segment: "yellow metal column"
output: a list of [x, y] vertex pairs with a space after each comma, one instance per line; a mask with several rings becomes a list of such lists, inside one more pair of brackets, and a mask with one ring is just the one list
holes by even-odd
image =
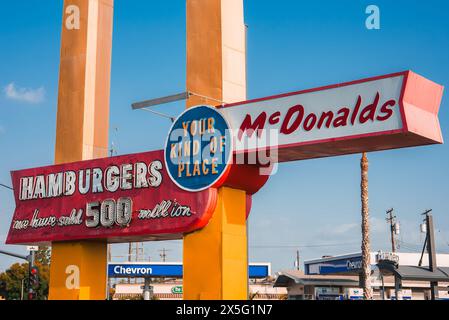
[[[187, 90], [193, 93], [187, 103], [187, 107], [202, 104], [217, 105], [223, 102], [229, 103], [246, 99], [246, 29], [244, 22], [243, 0], [187, 0]], [[201, 230], [185, 236], [183, 257], [184, 271], [184, 299], [191, 300], [221, 299], [228, 300], [234, 299], [241, 300], [248, 300], [248, 266], [246, 216], [246, 193], [242, 191], [223, 187], [219, 191], [219, 195], [217, 207], [209, 224]]]
[[[108, 152], [109, 106], [113, 15], [113, 0], [64, 0], [60, 71], [55, 158], [57, 164], [102, 157], [106, 157]], [[102, 300], [106, 298], [107, 242], [78, 241], [52, 244], [49, 296], [50, 300]]]
[[227, 188], [220, 188], [217, 207], [209, 224], [202, 230], [184, 236], [183, 270], [184, 274], [183, 296], [187, 300], [248, 300], [248, 276], [247, 243], [245, 204], [246, 195], [244, 191]]

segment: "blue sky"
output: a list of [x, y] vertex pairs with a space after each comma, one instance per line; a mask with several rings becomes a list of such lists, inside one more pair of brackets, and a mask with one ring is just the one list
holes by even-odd
[[[449, 3], [443, 0], [413, 1], [367, 1], [345, 0], [337, 1], [245, 0], [245, 20], [249, 27], [248, 52], [248, 97], [255, 98], [410, 69], [445, 86], [449, 86]], [[360, 245], [359, 155], [354, 155], [281, 164], [279, 171], [254, 198], [252, 212], [249, 220], [250, 260], [256, 262], [272, 262], [274, 271], [291, 268], [298, 248], [302, 259], [359, 251]], [[0, 16], [0, 182], [10, 184], [9, 171], [52, 164], [54, 152], [62, 1], [23, 0], [3, 2]], [[160, 1], [116, 0], [115, 6], [111, 101], [111, 138], [120, 154], [161, 149], [170, 123], [141, 111], [131, 111], [130, 104], [136, 101], [185, 91], [185, 0]], [[370, 209], [372, 220], [372, 250], [389, 249], [388, 227], [385, 221], [385, 210], [394, 206], [402, 227], [400, 238], [403, 251], [419, 251], [424, 237], [419, 233], [420, 213], [428, 208], [433, 208], [439, 251], [449, 253], [449, 145], [443, 145], [370, 153]], [[24, 247], [3, 247], [14, 207], [12, 192], [0, 187], [0, 248], [24, 253]], [[182, 261], [182, 242], [145, 243], [145, 255], [155, 261], [160, 260], [158, 249], [167, 248], [169, 261]], [[381, 10], [381, 30], [368, 30], [365, 26], [365, 9], [370, 4], [376, 4]], [[446, 93], [441, 107], [440, 119], [444, 137], [447, 141], [449, 107]], [[164, 106], [159, 109], [176, 116], [184, 107], [180, 103]], [[16, 260], [0, 256], [0, 271]], [[116, 245], [113, 252], [115, 256], [125, 255], [126, 245]]]

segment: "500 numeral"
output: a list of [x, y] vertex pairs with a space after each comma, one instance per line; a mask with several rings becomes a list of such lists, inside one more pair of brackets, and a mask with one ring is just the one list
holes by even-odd
[[132, 200], [129, 198], [120, 198], [116, 201], [112, 199], [103, 200], [103, 202], [96, 202], [88, 203], [86, 207], [86, 226], [89, 228], [95, 228], [99, 226], [110, 228], [115, 224], [119, 226], [124, 227], [128, 226], [131, 221], [132, 215]]

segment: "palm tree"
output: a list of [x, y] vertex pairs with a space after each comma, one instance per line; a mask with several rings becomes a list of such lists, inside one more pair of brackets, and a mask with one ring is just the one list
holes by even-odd
[[370, 277], [371, 273], [370, 250], [369, 225], [369, 217], [368, 194], [368, 161], [367, 154], [364, 152], [361, 161], [361, 197], [362, 211], [361, 209], [362, 217], [362, 265], [361, 282], [364, 292], [364, 300], [373, 300], [373, 290], [372, 292]]

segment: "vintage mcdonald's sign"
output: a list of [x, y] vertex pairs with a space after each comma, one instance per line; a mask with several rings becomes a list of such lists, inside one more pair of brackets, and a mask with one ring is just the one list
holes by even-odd
[[[280, 162], [432, 144], [443, 143], [438, 117], [443, 91], [443, 87], [410, 71], [388, 75], [233, 104], [213, 108], [206, 106], [191, 108], [180, 115], [171, 128], [165, 146], [165, 150], [58, 165], [12, 172], [16, 209], [7, 239], [7, 244], [32, 244], [85, 239], [106, 239], [111, 242], [180, 239], [183, 234], [203, 228], [211, 218], [217, 202], [217, 188], [223, 185], [247, 191], [247, 215], [251, 206], [251, 196], [266, 183], [270, 169], [261, 174], [260, 167], [267, 164], [257, 158], [260, 151], [269, 151], [268, 161]], [[248, 162], [251, 154], [257, 154], [255, 163]]]
[[438, 114], [443, 92], [443, 87], [411, 71], [397, 73], [274, 96], [270, 97], [226, 105], [220, 109], [234, 131], [234, 151], [238, 154], [246, 154], [274, 148], [277, 152], [277, 161], [281, 162], [407, 147], [443, 143]]
[[16, 208], [6, 243], [11, 244], [43, 243], [83, 239], [107, 239], [112, 242], [138, 238], [142, 240], [173, 239], [181, 238], [184, 233], [193, 231], [203, 227], [209, 221], [216, 204], [216, 189], [211, 188], [195, 193], [186, 192], [176, 186], [168, 176], [164, 163], [163, 151], [151, 152], [64, 164], [12, 172]]

